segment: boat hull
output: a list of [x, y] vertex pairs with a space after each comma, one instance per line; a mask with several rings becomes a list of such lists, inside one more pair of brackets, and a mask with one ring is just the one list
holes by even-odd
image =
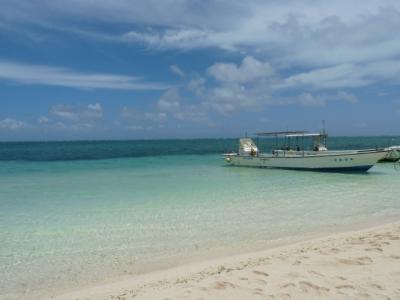
[[225, 157], [226, 162], [235, 166], [267, 168], [274, 168], [300, 170], [305, 170], [331, 172], [366, 172], [381, 159], [387, 155], [387, 151], [380, 151], [357, 152], [349, 153], [340, 153], [336, 154], [332, 153], [309, 155], [291, 155], [281, 156], [265, 155], [261, 154], [257, 156], [246, 156], [235, 154], [226, 154]]

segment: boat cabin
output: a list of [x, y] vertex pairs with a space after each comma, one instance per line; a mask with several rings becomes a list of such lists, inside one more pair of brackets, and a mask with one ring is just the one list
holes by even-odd
[[[318, 133], [309, 133], [305, 131], [283, 131], [279, 132], [267, 132], [257, 133], [257, 137], [270, 137], [275, 138], [275, 151], [293, 151], [302, 152], [311, 150], [314, 151], [327, 151], [326, 143], [327, 137], [327, 133], [323, 131], [324, 132]], [[312, 149], [306, 149], [305, 144], [306, 140], [310, 138], [312, 139]]]

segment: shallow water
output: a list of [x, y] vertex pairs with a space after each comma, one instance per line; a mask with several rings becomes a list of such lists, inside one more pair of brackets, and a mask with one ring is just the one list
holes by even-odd
[[395, 170], [392, 163], [376, 165], [366, 174], [346, 174], [226, 167], [218, 154], [204, 155], [172, 155], [86, 160], [35, 161], [31, 160], [5, 160], [0, 162], [0, 297], [20, 298], [24, 295], [48, 295], [117, 277], [176, 265], [187, 261], [229, 253], [236, 253], [268, 247], [277, 242], [296, 240], [324, 232], [334, 232], [348, 226], [394, 218], [400, 216], [400, 172]]

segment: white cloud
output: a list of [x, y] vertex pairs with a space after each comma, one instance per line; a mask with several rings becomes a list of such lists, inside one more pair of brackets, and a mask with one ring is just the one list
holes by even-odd
[[157, 108], [160, 112], [168, 114], [176, 119], [194, 122], [208, 122], [206, 111], [206, 105], [204, 102], [196, 103], [188, 103], [181, 98], [180, 92], [178, 88], [173, 88], [168, 90], [162, 95], [157, 103]]
[[392, 60], [390, 61], [383, 61], [364, 64], [347, 64], [324, 68], [315, 69], [308, 72], [293, 75], [287, 78], [280, 87], [282, 88], [297, 87], [310, 87], [316, 89], [353, 88], [366, 86], [377, 82], [384, 81], [387, 83], [399, 82], [400, 68], [400, 60]]
[[[205, 110], [212, 110], [226, 116], [231, 115], [236, 112], [256, 110], [269, 105], [284, 104], [297, 104], [312, 107], [321, 107], [332, 101], [342, 101], [355, 104], [358, 100], [356, 96], [339, 88], [355, 85], [355, 80], [371, 80], [371, 71], [377, 68], [365, 67], [364, 75], [345, 79], [346, 75], [343, 70], [322, 70], [315, 73], [303, 73], [286, 78], [281, 78], [268, 63], [251, 57], [245, 57], [240, 64], [218, 62], [209, 67], [206, 74], [216, 81], [214, 85], [207, 84], [204, 78], [189, 81], [187, 89], [192, 92], [201, 100], [198, 106]], [[330, 89], [329, 93], [320, 93], [300, 92], [310, 87], [316, 90]], [[281, 96], [288, 91], [299, 92], [299, 96]], [[396, 69], [392, 63], [392, 71]]]
[[142, 130], [146, 129], [142, 126], [140, 125], [130, 125], [126, 127], [127, 129], [135, 131]]
[[205, 78], [201, 77], [197, 77], [197, 78], [192, 79], [188, 82], [187, 87], [188, 90], [194, 92], [198, 95], [204, 94], [203, 93], [205, 89], [205, 85], [206, 81]]
[[[359, 0], [315, 1], [309, 0], [287, 1], [250, 1], [228, 0], [212, 1], [166, 0], [161, 2], [156, 0], [140, 1], [117, 0], [112, 2], [104, 0], [93, 1], [89, 0], [52, 1], [38, 0], [34, 4], [21, 0], [6, 1], [2, 5], [0, 16], [4, 23], [17, 22], [28, 22], [51, 29], [61, 27], [63, 31], [70, 30], [76, 33], [80, 32], [86, 37], [100, 38], [111, 41], [145, 44], [153, 49], [188, 49], [210, 47], [241, 51], [252, 54], [257, 53], [266, 53], [277, 61], [312, 66], [330, 66], [340, 64], [367, 62], [392, 59], [400, 52], [400, 37], [395, 29], [400, 27], [400, 3], [396, 0]], [[100, 31], [84, 32], [84, 25], [74, 28], [74, 24], [89, 19], [93, 19], [102, 24], [114, 24], [116, 19], [127, 27], [136, 28], [125, 32], [117, 32], [113, 35]]]
[[302, 93], [298, 98], [299, 103], [304, 106], [316, 107], [320, 107], [325, 105], [325, 99], [324, 99], [321, 97], [315, 96], [309, 93]]
[[56, 105], [51, 108], [50, 113], [59, 118], [70, 121], [78, 121], [79, 119], [79, 115], [75, 108], [71, 106], [60, 104], [58, 105]]
[[325, 94], [327, 93], [319, 94], [315, 94], [308, 92], [301, 93], [300, 95], [286, 98], [279, 98], [274, 101], [274, 104], [281, 104], [285, 105], [296, 104], [309, 107], [322, 107], [326, 105], [331, 102], [335, 102], [339, 101], [354, 104], [358, 103], [358, 99], [355, 95], [345, 91], [339, 91], [335, 93]]
[[145, 32], [133, 31], [125, 33], [119, 37], [114, 38], [116, 41], [141, 43], [154, 49], [164, 50], [167, 49], [186, 49], [201, 48], [215, 46], [209, 39], [213, 32], [205, 30], [192, 28], [194, 29], [165, 29], [161, 31], [149, 30]]
[[138, 118], [140, 117], [140, 113], [135, 109], [131, 107], [124, 106], [121, 111], [121, 116], [125, 118]]
[[[310, 90], [359, 88], [379, 82], [398, 82], [399, 72], [400, 35], [396, 31], [400, 26], [400, 2], [396, 0], [359, 0], [315, 1], [309, 0], [287, 1], [241, 1], [230, 0], [212, 1], [168, 0], [128, 1], [122, 0], [110, 2], [105, 0], [96, 1], [82, 0], [36, 1], [34, 5], [21, 0], [4, 2], [0, 15], [6, 25], [10, 22], [26, 22], [72, 32], [86, 38], [102, 39], [109, 42], [137, 43], [154, 50], [174, 49], [185, 50], [211, 47], [236, 51], [245, 57], [240, 64], [221, 62], [210, 67], [206, 73], [218, 82], [213, 96], [227, 94], [227, 88], [239, 93], [236, 98], [246, 98], [266, 92], [267, 97], [272, 89], [303, 88]], [[19, 69], [20, 65], [14, 64], [9, 72], [0, 63], [0, 78], [26, 83], [71, 86], [81, 88], [150, 89], [163, 89], [164, 85], [141, 82], [141, 78], [108, 74], [85, 74], [66, 69], [42, 66], [29, 66]], [[114, 24], [116, 18], [123, 24], [126, 31], [115, 29], [113, 34], [101, 30], [87, 31], [84, 26], [74, 27], [81, 20], [94, 19], [101, 24]], [[197, 97], [206, 92], [205, 83], [192, 81], [187, 90], [196, 92]], [[176, 65], [172, 65], [170, 70], [182, 78], [185, 73]], [[268, 78], [277, 77], [279, 72], [284, 75], [281, 82], [270, 83]], [[177, 103], [161, 100], [159, 105], [175, 105]], [[229, 107], [228, 100], [221, 100], [222, 106]], [[228, 83], [241, 85], [228, 87]], [[194, 85], [200, 84], [201, 88]]]
[[178, 111], [180, 107], [180, 103], [181, 99], [179, 91], [176, 87], [171, 89], [167, 90], [160, 98], [157, 104], [157, 107], [162, 111], [170, 112], [174, 112]]
[[224, 115], [229, 115], [236, 111], [241, 109], [255, 106], [257, 104], [256, 100], [246, 93], [246, 89], [244, 87], [237, 85], [233, 85], [227, 86], [213, 88], [209, 93], [208, 102], [209, 105], [218, 112]]
[[0, 60], [0, 79], [12, 81], [22, 84], [60, 86], [84, 89], [106, 89], [129, 90], [162, 90], [168, 88], [168, 86], [163, 84], [143, 82], [139, 77], [109, 74], [91, 73], [86, 73], [78, 72], [65, 68], [54, 67], [41, 65], [34, 65], [3, 61]]
[[[50, 113], [56, 117], [63, 120], [75, 123], [87, 124], [91, 124], [97, 120], [103, 119], [103, 111], [100, 103], [96, 103], [94, 104], [88, 104], [87, 106], [81, 107], [61, 104], [55, 105], [50, 109]], [[89, 126], [84, 126], [87, 127]]]
[[[16, 17], [22, 18], [27, 15], [33, 15], [30, 19], [51, 19], [54, 23], [55, 15], [62, 15], [68, 20], [85, 19], [93, 17], [105, 23], [113, 23], [116, 18], [123, 23], [136, 26], [133, 30], [111, 36], [102, 32], [96, 32], [91, 36], [104, 36], [104, 40], [143, 44], [153, 49], [188, 49], [213, 47], [249, 53], [266, 53], [276, 61], [311, 66], [330, 66], [340, 64], [367, 62], [392, 59], [400, 52], [400, 38], [394, 29], [400, 27], [400, 2], [393, 0], [344, 0], [316, 2], [309, 0], [270, 2], [266, 1], [234, 1], [226, 0], [211, 2], [196, 2], [180, 0], [154, 1], [97, 1], [94, 6], [92, 1], [86, 1], [75, 1], [39, 2], [38, 6], [22, 5], [26, 12]], [[9, 9], [8, 15], [17, 10]], [[7, 5], [3, 10], [7, 13]], [[40, 18], [35, 15], [40, 14]]]
[[83, 112], [84, 116], [90, 119], [101, 119], [103, 116], [103, 111], [101, 105], [102, 104], [96, 103], [94, 104], [89, 104], [85, 110]]
[[184, 78], [185, 77], [185, 73], [176, 65], [171, 65], [170, 68], [171, 71], [176, 74], [180, 77]]
[[11, 118], [6, 118], [0, 121], [0, 129], [16, 130], [17, 129], [23, 128], [28, 126], [28, 124], [24, 122]]
[[229, 115], [237, 111], [252, 109], [260, 106], [269, 102], [273, 91], [272, 84], [276, 81], [276, 76], [275, 72], [269, 63], [258, 60], [250, 56], [246, 56], [239, 65], [231, 63], [216, 63], [207, 69], [207, 74], [215, 80], [217, 85], [207, 89], [207, 92], [203, 96], [206, 100], [207, 105], [218, 112], [224, 115]]
[[64, 124], [65, 123], [60, 122], [56, 122], [54, 125], [54, 128], [59, 129], [64, 129], [68, 127]]
[[351, 103], [353, 104], [358, 103], [358, 97], [353, 94], [343, 91], [339, 91], [336, 96], [337, 99], [340, 100]]
[[216, 80], [220, 82], [237, 83], [246, 83], [251, 82], [265, 78], [271, 77], [274, 75], [274, 71], [272, 67], [268, 63], [264, 63], [250, 56], [246, 56], [242, 61], [241, 65], [237, 66], [232, 63], [217, 63], [208, 68], [207, 72]]
[[165, 122], [167, 118], [167, 114], [163, 112], [147, 112], [144, 114], [144, 118], [153, 122], [157, 122], [161, 123]]
[[42, 116], [38, 118], [37, 121], [39, 124], [45, 124], [49, 123], [50, 120], [48, 120], [50, 119], [44, 116]]
[[121, 111], [121, 116], [127, 120], [129, 121], [138, 122], [162, 123], [166, 121], [168, 116], [167, 113], [158, 111], [144, 112], [138, 110], [132, 107], [124, 106]]

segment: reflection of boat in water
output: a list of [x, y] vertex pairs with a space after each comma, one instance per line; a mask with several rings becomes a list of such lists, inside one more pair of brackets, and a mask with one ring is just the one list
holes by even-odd
[[389, 150], [389, 152], [387, 154], [383, 159], [379, 160], [379, 162], [395, 162], [399, 160], [400, 158], [400, 146], [392, 146], [385, 149]]
[[[333, 151], [328, 151], [326, 147], [327, 134], [325, 132], [319, 133], [309, 133], [301, 131], [293, 131], [289, 132], [281, 132], [259, 133], [258, 136], [265, 137], [275, 137], [277, 149], [273, 150], [271, 154], [267, 153], [261, 153], [252, 139], [248, 138], [243, 138], [239, 140], [239, 149], [238, 153], [232, 153], [224, 154], [225, 161], [231, 165], [249, 167], [274, 168], [291, 169], [321, 171], [331, 171], [342, 172], [346, 171], [355, 172], [364, 172], [368, 170], [381, 159], [387, 156], [390, 150], [386, 149], [345, 150]], [[311, 137], [314, 146], [309, 150], [305, 150], [304, 145], [304, 141]], [[278, 138], [284, 138], [284, 146], [278, 149]], [[292, 143], [296, 146], [292, 148]]]

